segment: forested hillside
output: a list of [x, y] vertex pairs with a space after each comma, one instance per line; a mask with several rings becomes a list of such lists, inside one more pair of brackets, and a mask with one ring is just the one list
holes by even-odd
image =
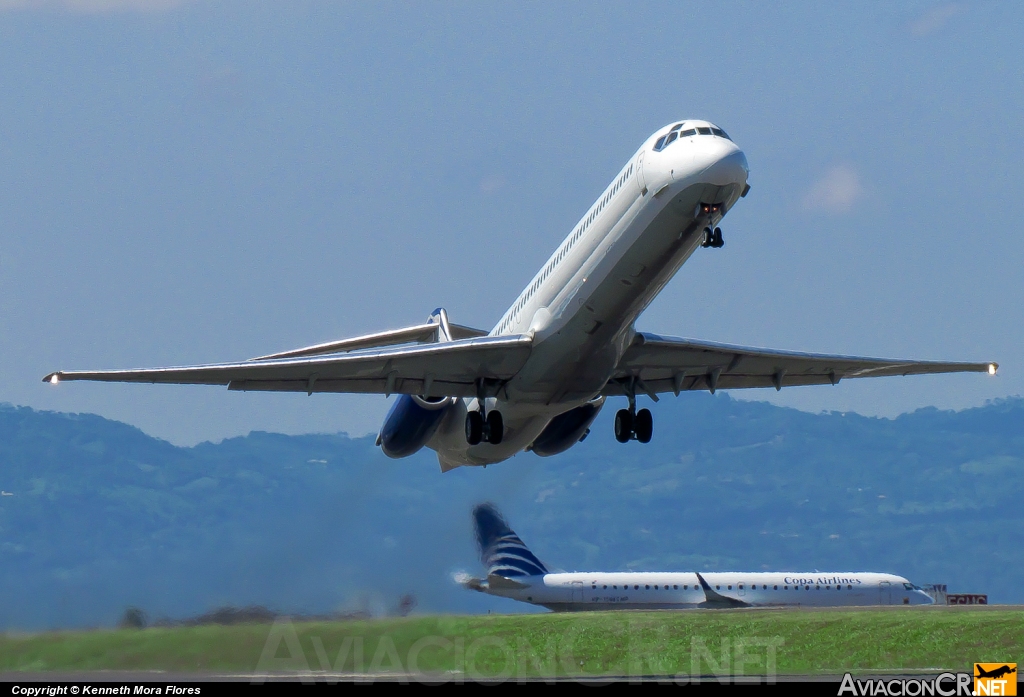
[[430, 450], [399, 462], [387, 459], [365, 438], [330, 435], [289, 436], [261, 433], [183, 449], [123, 424], [95, 416], [38, 412], [27, 408], [0, 408], [0, 628], [36, 628], [113, 624], [129, 604], [144, 608], [151, 618], [192, 616], [219, 606], [259, 604], [287, 612], [323, 613], [341, 610], [391, 611], [406, 592], [417, 596], [420, 611], [520, 611], [527, 607], [465, 591], [450, 581], [454, 570], [480, 572], [468, 516], [473, 503], [490, 499], [500, 506], [518, 533], [549, 567], [567, 569], [771, 569], [874, 570], [901, 573], [918, 583], [946, 582], [952, 590], [987, 592], [993, 602], [1024, 602], [1024, 510], [1024, 399], [1006, 400], [958, 413], [924, 409], [889, 420], [835, 413], [810, 414], [763, 403], [736, 401], [721, 393], [664, 400], [656, 407], [654, 442], [619, 445], [611, 436], [612, 407], [605, 410], [588, 440], [562, 455], [545, 459], [527, 453], [489, 468], [464, 468], [442, 475]]

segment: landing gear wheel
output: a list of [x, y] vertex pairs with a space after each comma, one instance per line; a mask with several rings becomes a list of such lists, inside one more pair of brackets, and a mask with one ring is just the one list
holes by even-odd
[[503, 438], [503, 419], [500, 413], [496, 410], [491, 410], [486, 417], [486, 423], [487, 441], [491, 444], [497, 445], [501, 443]]
[[471, 411], [466, 414], [465, 429], [466, 440], [469, 445], [478, 445], [482, 440], [484, 428], [484, 420], [481, 414], [477, 411]]
[[621, 443], [626, 443], [632, 438], [633, 432], [633, 424], [634, 418], [632, 413], [626, 409], [621, 409], [616, 414], [614, 422], [614, 432], [616, 440]]
[[722, 234], [722, 231], [720, 227], [716, 227], [712, 233], [712, 237], [711, 246], [715, 248], [720, 248], [724, 246], [724, 242]]
[[635, 416], [633, 427], [636, 438], [639, 442], [644, 443], [650, 442], [653, 432], [653, 418], [651, 412], [647, 409], [641, 409]]
[[701, 243], [701, 247], [705, 248], [713, 246], [714, 237], [714, 233], [710, 227], [706, 227], [703, 232], [703, 239]]

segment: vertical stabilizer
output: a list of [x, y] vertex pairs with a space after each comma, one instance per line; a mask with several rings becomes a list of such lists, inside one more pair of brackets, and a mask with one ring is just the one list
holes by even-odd
[[508, 525], [496, 507], [489, 502], [474, 507], [473, 516], [482, 561], [487, 570], [488, 576], [496, 576], [510, 578], [545, 575], [548, 571], [541, 561], [532, 553]]

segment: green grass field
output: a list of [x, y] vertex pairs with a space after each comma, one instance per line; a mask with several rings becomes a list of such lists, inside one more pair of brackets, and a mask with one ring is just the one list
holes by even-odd
[[763, 610], [463, 616], [436, 616], [361, 621], [258, 624], [117, 630], [66, 631], [0, 636], [0, 671], [151, 670], [245, 674], [310, 670], [343, 673], [453, 673], [475, 678], [604, 675], [764, 675], [773, 670], [779, 674], [822, 674], [915, 671], [937, 669], [970, 670], [974, 661], [1024, 661], [1024, 608], [937, 608], [842, 610]]

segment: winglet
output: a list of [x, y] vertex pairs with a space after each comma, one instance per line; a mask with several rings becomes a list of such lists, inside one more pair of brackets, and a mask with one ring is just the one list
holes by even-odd
[[745, 607], [749, 604], [737, 599], [724, 596], [713, 590], [700, 573], [698, 571], [696, 575], [700, 583], [706, 599], [700, 606], [710, 608]]
[[56, 385], [60, 382], [60, 371], [54, 372], [47, 375], [41, 380], [45, 383], [48, 383]]

